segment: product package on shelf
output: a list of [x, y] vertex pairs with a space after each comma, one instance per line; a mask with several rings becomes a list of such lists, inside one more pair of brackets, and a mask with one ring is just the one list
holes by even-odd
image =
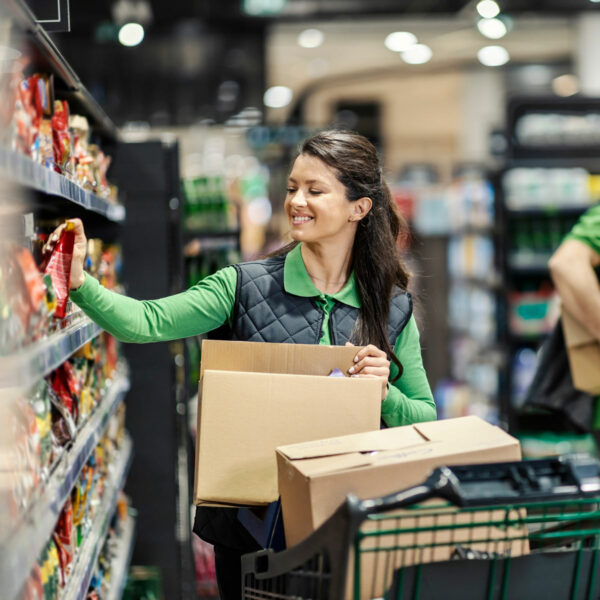
[[[72, 444], [99, 404], [110, 391], [119, 360], [119, 353], [113, 337], [107, 334], [103, 334], [85, 345], [68, 360], [44, 379], [40, 381], [28, 392], [18, 396], [9, 406], [7, 428], [13, 441], [10, 447], [9, 463], [16, 468], [7, 474], [9, 486], [3, 493], [9, 492], [0, 509], [0, 523], [7, 532], [29, 506], [45, 483], [68, 445]], [[124, 431], [115, 429], [110, 432], [113, 439], [121, 439]], [[109, 422], [115, 428], [122, 420]]]
[[20, 79], [14, 78], [14, 108], [10, 130], [11, 136], [10, 145], [13, 151], [28, 157], [35, 162], [55, 171], [112, 204], [116, 204], [118, 192], [116, 187], [108, 182], [107, 173], [111, 160], [98, 145], [90, 143], [90, 127], [86, 116], [71, 114], [69, 104], [66, 100], [54, 99], [55, 94], [53, 76], [38, 73], [27, 77], [21, 74]]
[[[68, 327], [84, 317], [83, 313], [69, 300], [70, 272], [70, 262], [73, 249], [73, 232], [69, 222], [51, 255], [44, 254], [43, 249], [49, 234], [61, 221], [40, 224], [31, 242], [32, 249], [12, 243], [0, 243], [0, 356], [9, 355]], [[85, 266], [86, 270], [100, 281], [107, 288], [120, 291], [119, 281], [121, 264], [121, 253], [119, 245], [103, 243], [100, 239], [89, 239]]]
[[[110, 543], [103, 540], [89, 539], [97, 519], [110, 518], [112, 535], [117, 536], [120, 532], [120, 524], [127, 516], [128, 500], [121, 495], [115, 506], [105, 507], [109, 514], [98, 514], [104, 497], [115, 484], [113, 470], [125, 439], [124, 418], [124, 405], [112, 416], [105, 433], [82, 469], [68, 498], [59, 516], [53, 533], [46, 548], [33, 568], [24, 588], [23, 600], [58, 600], [61, 596], [62, 591], [69, 583], [85, 542], [98, 544], [99, 548]], [[101, 577], [101, 569], [91, 581], [91, 590], [100, 589]], [[40, 586], [44, 595], [39, 595]], [[107, 556], [105, 551], [100, 557]]]

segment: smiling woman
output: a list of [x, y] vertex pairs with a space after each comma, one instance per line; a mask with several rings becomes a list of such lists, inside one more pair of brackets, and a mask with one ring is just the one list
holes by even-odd
[[[435, 419], [437, 413], [422, 364], [418, 330], [412, 312], [411, 296], [406, 291], [408, 279], [396, 242], [404, 226], [383, 177], [375, 148], [367, 139], [352, 132], [326, 131], [304, 141], [289, 177], [285, 205], [294, 242], [266, 259], [229, 266], [200, 281], [185, 292], [159, 300], [139, 301], [108, 291], [83, 270], [87, 244], [81, 221], [73, 220], [75, 239], [71, 270], [71, 299], [99, 325], [122, 341], [142, 343], [164, 341], [211, 332], [213, 338], [282, 343], [360, 345], [348, 374], [354, 377], [376, 379], [381, 385], [382, 426], [394, 426]], [[240, 555], [257, 549], [255, 542], [236, 518], [236, 509], [198, 508], [193, 531], [214, 545], [220, 597], [224, 600], [235, 600], [240, 597]], [[49, 239], [46, 251], [50, 251], [66, 225], [62, 225]]]

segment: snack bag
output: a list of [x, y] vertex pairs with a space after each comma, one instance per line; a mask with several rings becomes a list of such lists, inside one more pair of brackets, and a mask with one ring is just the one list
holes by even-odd
[[38, 311], [43, 300], [44, 300], [46, 291], [42, 277], [36, 266], [33, 256], [28, 248], [21, 248], [16, 252], [15, 257], [20, 269], [27, 291], [31, 307], [34, 311]]
[[44, 269], [44, 273], [49, 273], [51, 277], [57, 304], [54, 314], [55, 318], [65, 318], [67, 303], [69, 298], [71, 267], [74, 243], [74, 224], [68, 221], [66, 226], [62, 232], [59, 240], [54, 248]]
[[54, 104], [54, 114], [52, 118], [53, 148], [55, 167], [56, 172], [66, 173], [70, 170], [72, 154], [72, 146], [71, 135], [68, 124], [69, 120], [69, 107], [67, 101], [56, 100]]
[[52, 125], [50, 119], [40, 119], [37, 139], [34, 145], [35, 150], [33, 159], [48, 168], [52, 168], [54, 164], [54, 157], [52, 131]]

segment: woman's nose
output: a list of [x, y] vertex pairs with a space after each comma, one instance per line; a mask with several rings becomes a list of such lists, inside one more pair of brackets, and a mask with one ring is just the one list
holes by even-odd
[[306, 198], [304, 194], [301, 190], [297, 190], [294, 194], [291, 200], [292, 205], [297, 206], [306, 206]]

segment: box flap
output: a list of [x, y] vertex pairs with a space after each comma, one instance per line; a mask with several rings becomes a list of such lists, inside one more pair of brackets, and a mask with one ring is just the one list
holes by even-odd
[[499, 428], [474, 415], [469, 416], [418, 423], [412, 426], [426, 439], [432, 441], [445, 441], [452, 442], [467, 439], [471, 441], [475, 441], [479, 439], [487, 440], [493, 437], [504, 436], [507, 434]]
[[[302, 464], [301, 471], [304, 476], [309, 478], [333, 472], [339, 472], [357, 468], [371, 466], [373, 463], [372, 453], [353, 452], [345, 454], [326, 457], [320, 457], [305, 459], [302, 460]], [[293, 464], [297, 467], [297, 462]]]
[[561, 317], [566, 346], [571, 347], [583, 345], [591, 343], [597, 343], [596, 338], [576, 319], [568, 312], [567, 312], [563, 306], [561, 309]]
[[425, 438], [412, 426], [398, 427], [315, 441], [278, 447], [276, 450], [291, 460], [297, 460], [330, 456], [360, 452], [367, 452], [398, 449], [425, 442]]
[[321, 375], [326, 376], [335, 368], [340, 369], [344, 374], [352, 366], [354, 357], [361, 347], [315, 345], [211, 340], [202, 340], [201, 377], [205, 370], [239, 371], [289, 374]]

